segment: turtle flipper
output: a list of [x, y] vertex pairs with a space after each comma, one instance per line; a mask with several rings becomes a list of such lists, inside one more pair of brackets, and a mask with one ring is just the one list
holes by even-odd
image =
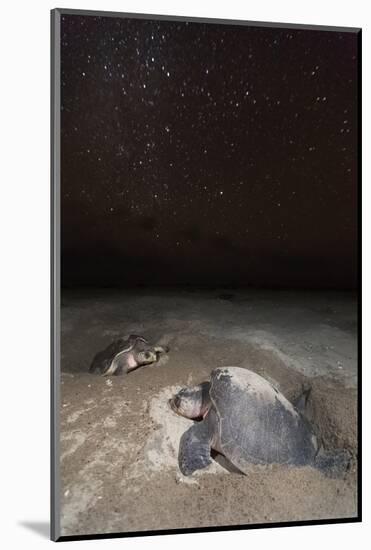
[[108, 366], [104, 372], [102, 372], [102, 376], [109, 376], [128, 373], [127, 372], [127, 365], [126, 358], [124, 357], [115, 357], [112, 361]]
[[345, 450], [340, 450], [326, 451], [322, 448], [321, 448], [315, 459], [314, 465], [323, 472], [326, 476], [335, 478], [336, 477], [341, 477], [347, 470], [349, 466], [350, 462], [350, 453]]
[[212, 433], [211, 435], [208, 421], [206, 419], [193, 425], [182, 435], [180, 442], [178, 462], [182, 474], [186, 476], [190, 475], [197, 470], [207, 467], [212, 461], [210, 455]]
[[119, 338], [106, 347], [103, 351], [98, 352], [94, 357], [89, 369], [89, 372], [94, 373], [98, 373], [103, 375], [109, 370], [113, 360], [116, 355], [127, 345], [127, 341], [122, 338]]

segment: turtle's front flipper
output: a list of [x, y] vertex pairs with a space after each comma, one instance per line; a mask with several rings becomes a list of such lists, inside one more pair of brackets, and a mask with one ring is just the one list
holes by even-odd
[[315, 459], [314, 465], [322, 471], [326, 476], [331, 477], [341, 477], [347, 470], [349, 466], [350, 462], [350, 454], [345, 450], [325, 451], [322, 447], [317, 455]]
[[132, 353], [125, 351], [119, 353], [115, 356], [110, 364], [107, 369], [103, 372], [103, 376], [108, 376], [121, 374], [125, 374], [131, 370], [132, 370], [138, 366], [134, 358]]
[[212, 462], [210, 455], [212, 434], [210, 432], [210, 425], [206, 416], [206, 419], [191, 426], [182, 436], [180, 442], [178, 462], [182, 474], [186, 476], [190, 475], [197, 470], [205, 468]]

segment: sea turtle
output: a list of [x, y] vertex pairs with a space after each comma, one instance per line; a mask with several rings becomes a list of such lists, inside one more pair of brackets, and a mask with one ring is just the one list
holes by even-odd
[[[182, 473], [186, 476], [211, 464], [211, 448], [222, 454], [242, 473], [247, 473], [251, 465], [283, 464], [299, 466], [311, 465], [320, 469], [329, 475], [336, 475], [347, 468], [349, 457], [343, 450], [325, 451], [319, 443], [312, 426], [299, 409], [292, 404], [269, 382], [261, 376], [247, 369], [236, 367], [228, 367], [212, 370], [210, 382], [205, 382], [193, 388], [183, 388], [170, 401], [170, 406], [177, 414], [200, 421], [194, 423], [181, 437], [179, 451], [179, 466]], [[298, 406], [305, 404], [308, 390], [298, 402]]]
[[161, 355], [168, 353], [169, 349], [165, 346], [156, 346], [151, 344], [143, 337], [136, 335], [130, 335], [127, 339], [123, 338], [119, 338], [113, 342], [106, 348], [102, 351], [96, 354], [89, 369], [90, 372], [97, 372], [105, 376], [112, 375], [124, 374], [141, 366], [152, 364], [159, 361]]

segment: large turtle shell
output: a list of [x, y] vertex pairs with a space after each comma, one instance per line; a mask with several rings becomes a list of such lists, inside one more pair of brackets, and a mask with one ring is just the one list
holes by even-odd
[[309, 423], [279, 391], [269, 382], [259, 375], [247, 369], [235, 367], [228, 367], [214, 370], [211, 376], [210, 397], [217, 415], [217, 430], [219, 430], [219, 446], [222, 453], [236, 466], [244, 472], [248, 469], [249, 464], [289, 464], [302, 465], [312, 462], [317, 451], [317, 441]]

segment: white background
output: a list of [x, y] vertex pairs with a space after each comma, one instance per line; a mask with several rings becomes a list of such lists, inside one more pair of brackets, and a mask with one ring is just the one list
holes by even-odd
[[[346, 1], [312, 0], [308, 2], [278, 0], [249, 2], [228, 0], [224, 2], [192, 0], [73, 1], [57, 6], [52, 1], [20, 1], [12, 3], [8, 0], [1, 8], [0, 50], [1, 60], [0, 68], [1, 190], [0, 210], [1, 238], [0, 258], [1, 362], [1, 483], [0, 487], [1, 523], [0, 543], [3, 548], [37, 548], [51, 544], [46, 535], [49, 516], [49, 197], [49, 69], [50, 57], [49, 10], [56, 7], [225, 18], [250, 20], [363, 27], [364, 84], [363, 97], [369, 99], [364, 102], [364, 187], [363, 208], [365, 221], [363, 271], [365, 312], [371, 300], [367, 283], [370, 279], [370, 259], [366, 249], [369, 236], [369, 200], [370, 96], [370, 46], [368, 1]], [[70, 542], [68, 547], [95, 548], [99, 546], [124, 547], [130, 549], [162, 549], [212, 546], [217, 549], [227, 546], [283, 549], [292, 548], [309, 549], [327, 547], [338, 549], [365, 548], [367, 537], [371, 540], [369, 499], [367, 495], [371, 489], [369, 470], [371, 466], [370, 458], [369, 403], [365, 403], [364, 412], [364, 524], [271, 529], [218, 533], [210, 533], [98, 541]], [[364, 323], [363, 394], [370, 391], [368, 368], [370, 361], [368, 342], [371, 334], [365, 318]]]

